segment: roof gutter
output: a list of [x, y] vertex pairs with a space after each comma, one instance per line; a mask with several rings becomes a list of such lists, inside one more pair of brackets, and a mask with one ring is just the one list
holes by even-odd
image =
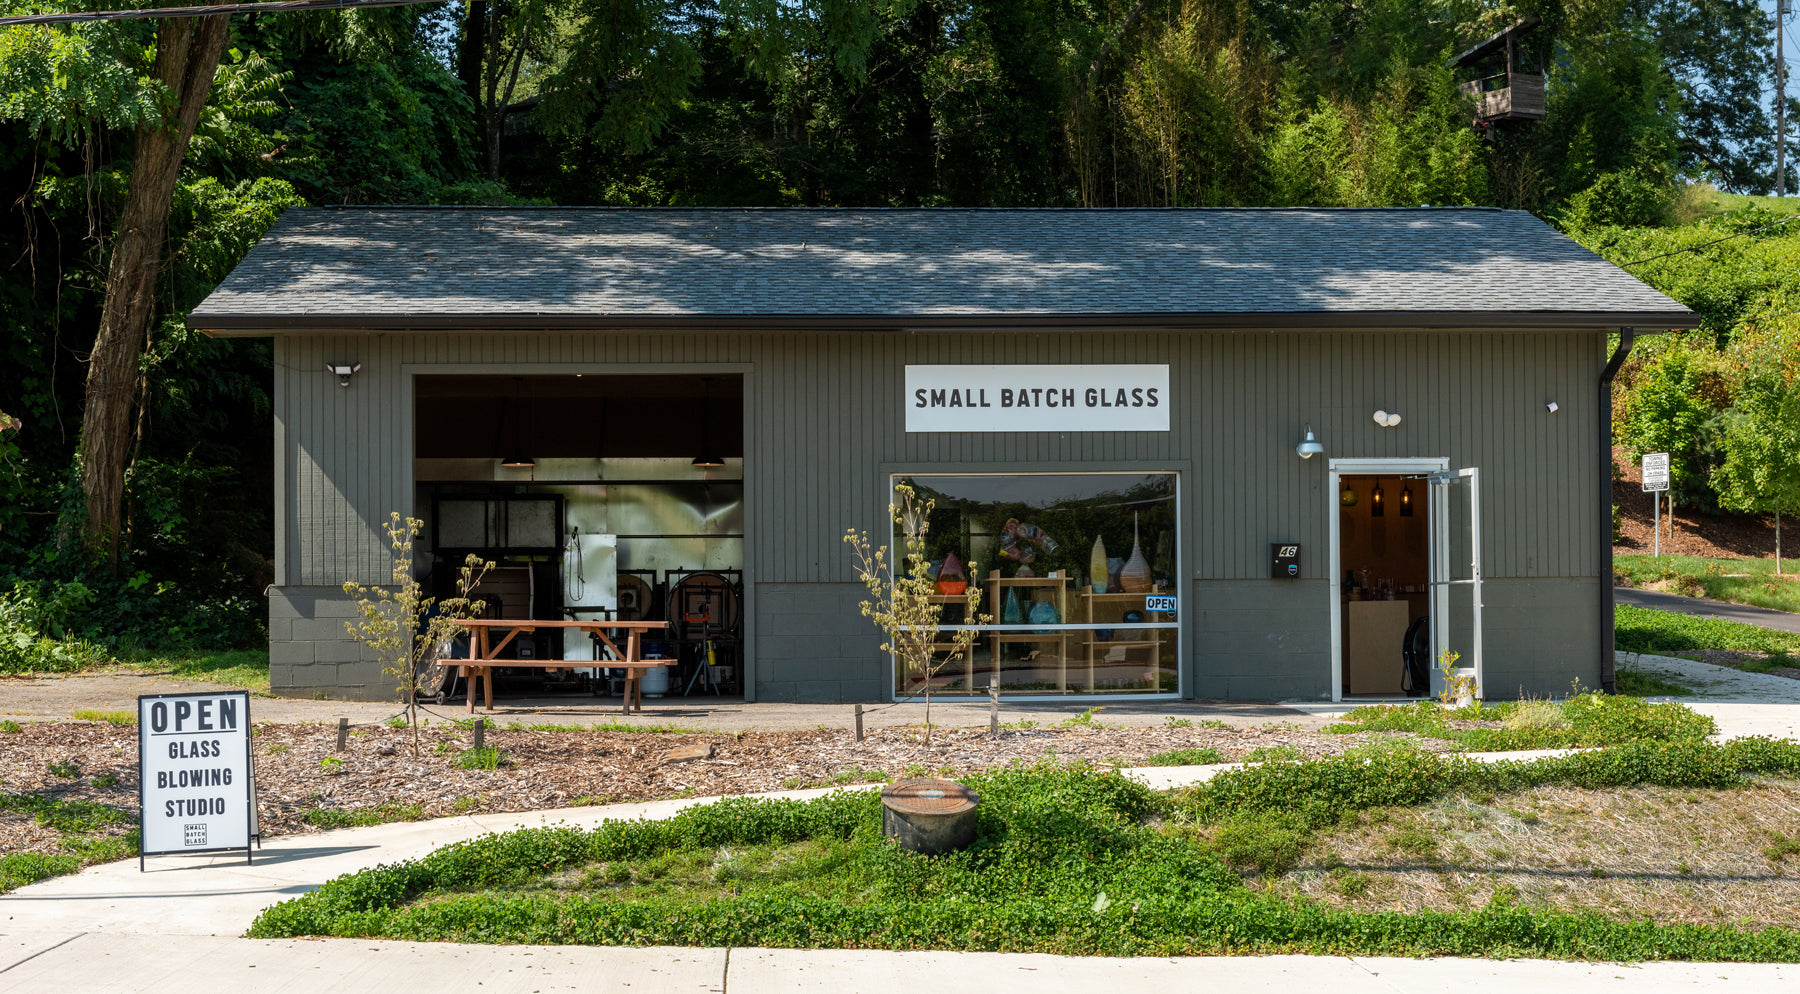
[[1633, 348], [1636, 333], [1633, 327], [1621, 327], [1619, 331], [1619, 344], [1599, 377], [1599, 418], [1598, 432], [1600, 457], [1599, 476], [1599, 562], [1601, 566], [1599, 636], [1601, 689], [1606, 693], [1616, 693], [1616, 602], [1611, 566], [1613, 551], [1612, 532], [1612, 381]]
[[1358, 330], [1362, 329], [1558, 331], [1618, 329], [1622, 324], [1675, 331], [1700, 327], [1701, 317], [1690, 312], [1439, 312], [1405, 311], [1106, 314], [967, 314], [929, 315], [707, 314], [679, 315], [514, 313], [298, 314], [190, 313], [187, 326], [216, 337], [254, 337], [285, 333], [408, 332], [831, 331], [1179, 330], [1184, 329], [1253, 330]]

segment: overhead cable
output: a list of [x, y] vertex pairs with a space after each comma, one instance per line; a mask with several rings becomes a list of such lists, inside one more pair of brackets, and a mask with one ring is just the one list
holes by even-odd
[[193, 18], [220, 14], [382, 8], [441, 2], [441, 0], [271, 0], [262, 2], [173, 7], [17, 15], [0, 17], [0, 27], [35, 24], [59, 24], [127, 20]]

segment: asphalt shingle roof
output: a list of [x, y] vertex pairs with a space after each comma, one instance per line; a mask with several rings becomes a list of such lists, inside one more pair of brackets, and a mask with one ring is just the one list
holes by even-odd
[[192, 326], [223, 334], [267, 334], [284, 330], [467, 328], [1061, 326], [1372, 326], [1689, 327], [1698, 322], [1686, 308], [1587, 251], [1527, 212], [1477, 208], [1361, 209], [979, 210], [477, 208], [291, 208], [189, 319]]

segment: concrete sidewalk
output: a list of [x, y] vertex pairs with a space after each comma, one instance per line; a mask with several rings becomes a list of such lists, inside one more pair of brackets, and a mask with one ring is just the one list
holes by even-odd
[[630, 994], [870, 994], [920, 989], [942, 994], [986, 994], [1023, 989], [1038, 994], [1092, 994], [1097, 991], [1198, 991], [1277, 992], [1329, 990], [1335, 994], [1533, 994], [1579, 990], [1589, 994], [1640, 994], [1644, 991], [1742, 992], [1792, 990], [1800, 983], [1796, 966], [1692, 963], [1611, 964], [1579, 962], [1281, 956], [1123, 959], [1019, 954], [761, 949], [482, 946], [355, 940], [256, 940], [193, 937], [174, 943], [151, 936], [9, 934], [0, 942], [0, 991], [63, 994], [116, 991], [167, 994], [326, 992], [385, 990], [544, 994], [557, 991]]

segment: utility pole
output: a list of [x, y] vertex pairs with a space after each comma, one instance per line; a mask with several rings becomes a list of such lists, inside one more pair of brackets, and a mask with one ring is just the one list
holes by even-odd
[[1785, 16], [1791, 12], [1791, 0], [1776, 0], [1776, 13], [1774, 25], [1776, 48], [1777, 120], [1777, 137], [1775, 183], [1775, 196], [1785, 198], [1785, 111], [1787, 99], [1786, 84], [1786, 73], [1783, 41]]

